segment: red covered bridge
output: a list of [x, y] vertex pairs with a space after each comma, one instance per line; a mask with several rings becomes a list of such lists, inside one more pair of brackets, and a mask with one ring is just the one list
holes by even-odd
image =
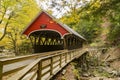
[[44, 11], [42, 11], [31, 23], [23, 32], [23, 34], [24, 34], [29, 37], [33, 45], [34, 51], [35, 53], [42, 52], [52, 51], [57, 50], [70, 49], [74, 49], [82, 47], [82, 44], [84, 40], [85, 42], [85, 38], [84, 38], [76, 32], [66, 25], [56, 21], [55, 20], [53, 17], [46, 12]]

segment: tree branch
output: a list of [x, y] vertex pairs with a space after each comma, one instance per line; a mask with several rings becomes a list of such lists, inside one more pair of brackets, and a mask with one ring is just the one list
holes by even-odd
[[12, 11], [8, 19], [6, 24], [5, 25], [4, 32], [2, 36], [0, 37], [0, 41], [5, 37], [7, 28], [9, 23], [9, 21], [12, 17], [13, 16], [13, 12]]
[[6, 9], [3, 13], [1, 20], [0, 19], [0, 24], [1, 24], [6, 13]]

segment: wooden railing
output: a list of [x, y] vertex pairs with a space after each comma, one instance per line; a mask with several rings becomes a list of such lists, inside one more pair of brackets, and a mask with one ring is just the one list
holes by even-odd
[[5, 80], [10, 76], [14, 74], [24, 68], [32, 62], [36, 60], [38, 58], [39, 58], [50, 55], [56, 54], [61, 52], [68, 51], [66, 50], [58, 50], [60, 51], [47, 52], [43, 53], [35, 54], [24, 56], [16, 57], [14, 58], [0, 59], [0, 80]]
[[[65, 50], [50, 52], [37, 54], [26, 56], [10, 59], [2, 60], [0, 60], [0, 78], [1, 78], [0, 80], [48, 80], [52, 77], [66, 65], [74, 59], [77, 58], [84, 53], [83, 50], [79, 49], [75, 49], [77, 50], [70, 50], [72, 51]], [[3, 76], [8, 76], [6, 77]]]

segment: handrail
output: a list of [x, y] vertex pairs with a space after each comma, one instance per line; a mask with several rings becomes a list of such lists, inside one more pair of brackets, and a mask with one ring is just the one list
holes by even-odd
[[[30, 64], [26, 66], [26, 67], [17, 73], [13, 76], [8, 79], [9, 80], [24, 80], [27, 75], [30, 75], [30, 77], [28, 77], [27, 76], [27, 80], [32, 80], [34, 78], [38, 80], [48, 80], [61, 69], [71, 61], [79, 56], [83, 54], [83, 52], [80, 52], [83, 50], [77, 49], [75, 50], [67, 51], [57, 54], [44, 57], [40, 58], [37, 59]], [[46, 63], [48, 65], [43, 66], [43, 62], [44, 64], [46, 60], [47, 62], [47, 60], [51, 62], [49, 63], [50, 62]], [[54, 57], [58, 57], [57, 60], [55, 60], [56, 58]], [[34, 74], [30, 74], [33, 72], [34, 72]], [[31, 75], [32, 76], [34, 77], [31, 78]]]
[[[2, 80], [3, 76], [7, 76], [8, 75], [16, 72], [24, 68], [32, 62], [36, 60], [38, 58], [51, 55], [66, 51], [68, 50], [61, 50], [57, 51], [47, 52], [35, 54], [23, 56], [11, 58], [4, 59], [0, 59], [0, 80]], [[10, 66], [11, 64], [11, 68]]]
[[20, 71], [9, 79], [10, 80], [14, 80], [12, 79], [17, 80], [21, 80], [22, 77], [26, 75], [25, 74], [29, 72], [34, 66], [38, 64], [38, 63], [41, 59], [42, 58], [38, 59], [37, 60], [33, 62], [22, 70]]
[[11, 63], [9, 64], [16, 62], [20, 60], [20, 61], [23, 60], [30, 58], [37, 57], [41, 57], [51, 55], [51, 52], [53, 54], [59, 52], [64, 51], [66, 50], [60, 50], [58, 51], [46, 52], [35, 54], [23, 56], [13, 58], [1, 59], [0, 58], [0, 62], [1, 60], [4, 65]]
[[20, 71], [8, 80], [14, 80], [12, 79], [17, 80], [21, 80], [22, 77], [27, 73], [34, 67], [36, 66], [34, 65], [36, 65], [42, 60], [46, 59], [57, 56], [58, 55], [63, 54], [62, 53], [58, 54], [57, 54], [45, 57], [41, 58], [38, 59], [33, 62], [26, 67], [22, 70]]

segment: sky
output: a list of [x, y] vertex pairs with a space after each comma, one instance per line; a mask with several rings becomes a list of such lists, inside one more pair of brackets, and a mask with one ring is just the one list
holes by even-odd
[[[61, 18], [63, 15], [69, 11], [70, 11], [70, 8], [67, 6], [66, 6], [63, 8], [62, 9], [59, 5], [58, 7], [56, 3], [55, 7], [52, 7], [52, 10], [50, 6], [51, 4], [52, 6], [52, 1], [54, 2], [54, 1], [61, 5], [64, 4], [63, 1], [64, 0], [45, 0], [41, 1], [42, 0], [36, 0], [36, 1], [40, 8], [41, 8], [46, 11], [51, 9], [52, 12], [53, 12], [52, 15], [57, 18]], [[73, 5], [74, 7], [74, 4], [77, 4], [77, 7], [82, 7], [80, 6], [84, 5], [82, 1], [83, 0], [78, 0], [80, 1], [78, 4], [77, 0], [66, 0], [66, 2]], [[85, 1], [89, 1], [91, 0], [87, 0]], [[59, 10], [58, 11], [58, 9], [59, 9]]]
[[[50, 8], [51, 2], [50, 0], [46, 0], [43, 2], [38, 1], [40, 0], [36, 0], [38, 5], [39, 5], [39, 7], [46, 11], [47, 10], [51, 9]], [[63, 17], [61, 16], [64, 15], [66, 12], [66, 10], [63, 9], [61, 12], [57, 11], [55, 7], [53, 8], [52, 9], [53, 14], [52, 15], [57, 18]], [[58, 3], [62, 3], [60, 1], [62, 0], [58, 0]], [[67, 10], [68, 10], [70, 9], [66, 7]]]

